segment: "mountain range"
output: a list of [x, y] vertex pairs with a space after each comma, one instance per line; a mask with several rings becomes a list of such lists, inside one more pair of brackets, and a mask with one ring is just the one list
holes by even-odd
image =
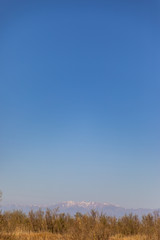
[[137, 209], [131, 208], [132, 209], [122, 207], [108, 203], [88, 202], [84, 201], [80, 202], [68, 201], [66, 202], [57, 203], [55, 204], [46, 206], [38, 205], [17, 205], [13, 204], [1, 205], [0, 209], [3, 211], [6, 211], [21, 210], [26, 213], [28, 213], [31, 209], [34, 211], [38, 210], [40, 207], [44, 212], [47, 208], [52, 209], [58, 209], [59, 214], [60, 213], [64, 213], [69, 214], [73, 216], [78, 212], [82, 214], [85, 214], [90, 213], [91, 209], [107, 215], [110, 216], [121, 217], [127, 214], [127, 215], [131, 213], [134, 215], [138, 215], [140, 217], [147, 214], [152, 213], [155, 211], [160, 211], [160, 209], [156, 209], [138, 208]]

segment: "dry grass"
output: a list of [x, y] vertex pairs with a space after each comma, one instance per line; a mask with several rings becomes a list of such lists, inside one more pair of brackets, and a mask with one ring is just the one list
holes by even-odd
[[25, 232], [17, 232], [13, 233], [1, 233], [0, 236], [0, 240], [67, 240], [67, 238], [62, 236], [63, 235], [57, 234], [52, 234], [47, 232], [39, 233], [35, 233], [29, 232], [31, 233]]
[[[46, 232], [39, 233], [35, 233], [29, 232], [31, 233], [25, 232], [16, 232], [14, 233], [0, 233], [0, 240], [79, 240], [77, 239], [76, 239], [71, 236], [64, 234], [66, 235], [54, 234]], [[110, 240], [148, 240], [147, 237], [140, 235], [125, 237], [119, 236], [121, 235], [117, 235], [115, 236], [110, 238]], [[91, 239], [89, 240], [94, 240], [92, 239]], [[101, 240], [103, 240], [102, 238]]]
[[131, 236], [125, 237], [124, 237], [120, 235], [117, 235], [113, 237], [112, 236], [110, 240], [149, 240], [146, 236], [142, 235]]

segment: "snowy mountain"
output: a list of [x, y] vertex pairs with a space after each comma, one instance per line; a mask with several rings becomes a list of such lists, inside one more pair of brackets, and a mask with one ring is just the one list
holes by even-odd
[[66, 201], [68, 202], [64, 202], [51, 205], [47, 206], [29, 205], [2, 205], [1, 207], [2, 211], [10, 211], [19, 209], [27, 213], [31, 210], [31, 209], [35, 211], [39, 209], [40, 208], [45, 211], [47, 208], [54, 209], [58, 208], [58, 212], [61, 213], [68, 213], [73, 216], [78, 212], [82, 213], [83, 214], [90, 213], [91, 209], [98, 211], [99, 213], [103, 213], [109, 216], [121, 217], [127, 214], [127, 215], [131, 213], [140, 217], [143, 215], [147, 215], [148, 213], [152, 213], [156, 210], [156, 211], [160, 211], [160, 209], [147, 209], [142, 208], [136, 209], [129, 209], [108, 203], [87, 202], [86, 201], [78, 202], [70, 201]]

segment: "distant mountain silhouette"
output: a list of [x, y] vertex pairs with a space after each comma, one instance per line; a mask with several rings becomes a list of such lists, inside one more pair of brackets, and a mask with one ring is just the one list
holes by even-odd
[[40, 205], [16, 205], [12, 204], [4, 205], [1, 206], [2, 211], [9, 211], [16, 210], [18, 209], [23, 211], [27, 214], [31, 209], [35, 211], [39, 209], [40, 208], [45, 211], [47, 208], [54, 209], [58, 208], [58, 212], [61, 213], [68, 213], [73, 216], [78, 212], [84, 214], [89, 213], [92, 209], [101, 213], [105, 214], [109, 216], [121, 217], [127, 214], [127, 215], [131, 213], [134, 215], [139, 215], [137, 216], [142, 217], [142, 215], [146, 215], [155, 211], [160, 211], [160, 209], [145, 209], [147, 208], [130, 209], [124, 208], [119, 206], [108, 203], [89, 202], [81, 201], [83, 202], [66, 201], [68, 202], [64, 202], [46, 206]]

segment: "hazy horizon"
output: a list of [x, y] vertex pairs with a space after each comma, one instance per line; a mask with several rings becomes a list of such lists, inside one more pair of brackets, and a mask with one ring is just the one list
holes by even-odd
[[[149, 210], [153, 211], [150, 213], [154, 213], [154, 211], [159, 211], [160, 208], [151, 208], [137, 207], [139, 208], [128, 207], [122, 206], [114, 203], [104, 202], [84, 201], [77, 201], [67, 200], [69, 201], [55, 202], [54, 202], [46, 204], [36, 203], [38, 204], [30, 203], [13, 203], [9, 202], [1, 203], [0, 206], [1, 210], [4, 211], [17, 210], [22, 209], [20, 210], [25, 211], [26, 207], [28, 209], [32, 208], [31, 209], [37, 210], [37, 208], [40, 209], [45, 209], [47, 208], [52, 209], [56, 209], [58, 205], [58, 207], [60, 212], [64, 212], [63, 210], [67, 211], [68, 208], [71, 212], [73, 208], [75, 212], [77, 212], [82, 211], [83, 207], [87, 211], [89, 212], [92, 208], [92, 210], [97, 209], [98, 213], [101, 207], [102, 210], [103, 208], [102, 212], [105, 213], [104, 210], [105, 207], [109, 207], [108, 208], [112, 207], [116, 209], [117, 208], [133, 211], [136, 210], [143, 210], [148, 212]], [[81, 209], [77, 210], [77, 208], [78, 207]], [[82, 206], [82, 210], [81, 208]]]
[[150, 1], [119, 0], [107, 1], [66, 1], [18, 1], [2, 1], [0, 3], [0, 95], [0, 189], [3, 193], [3, 199], [1, 203], [46, 204], [71, 200], [80, 201], [108, 202], [128, 208], [160, 208], [160, 193], [159, 189], [160, 177], [159, 171], [160, 167], [160, 66], [160, 2], [156, 0]]

